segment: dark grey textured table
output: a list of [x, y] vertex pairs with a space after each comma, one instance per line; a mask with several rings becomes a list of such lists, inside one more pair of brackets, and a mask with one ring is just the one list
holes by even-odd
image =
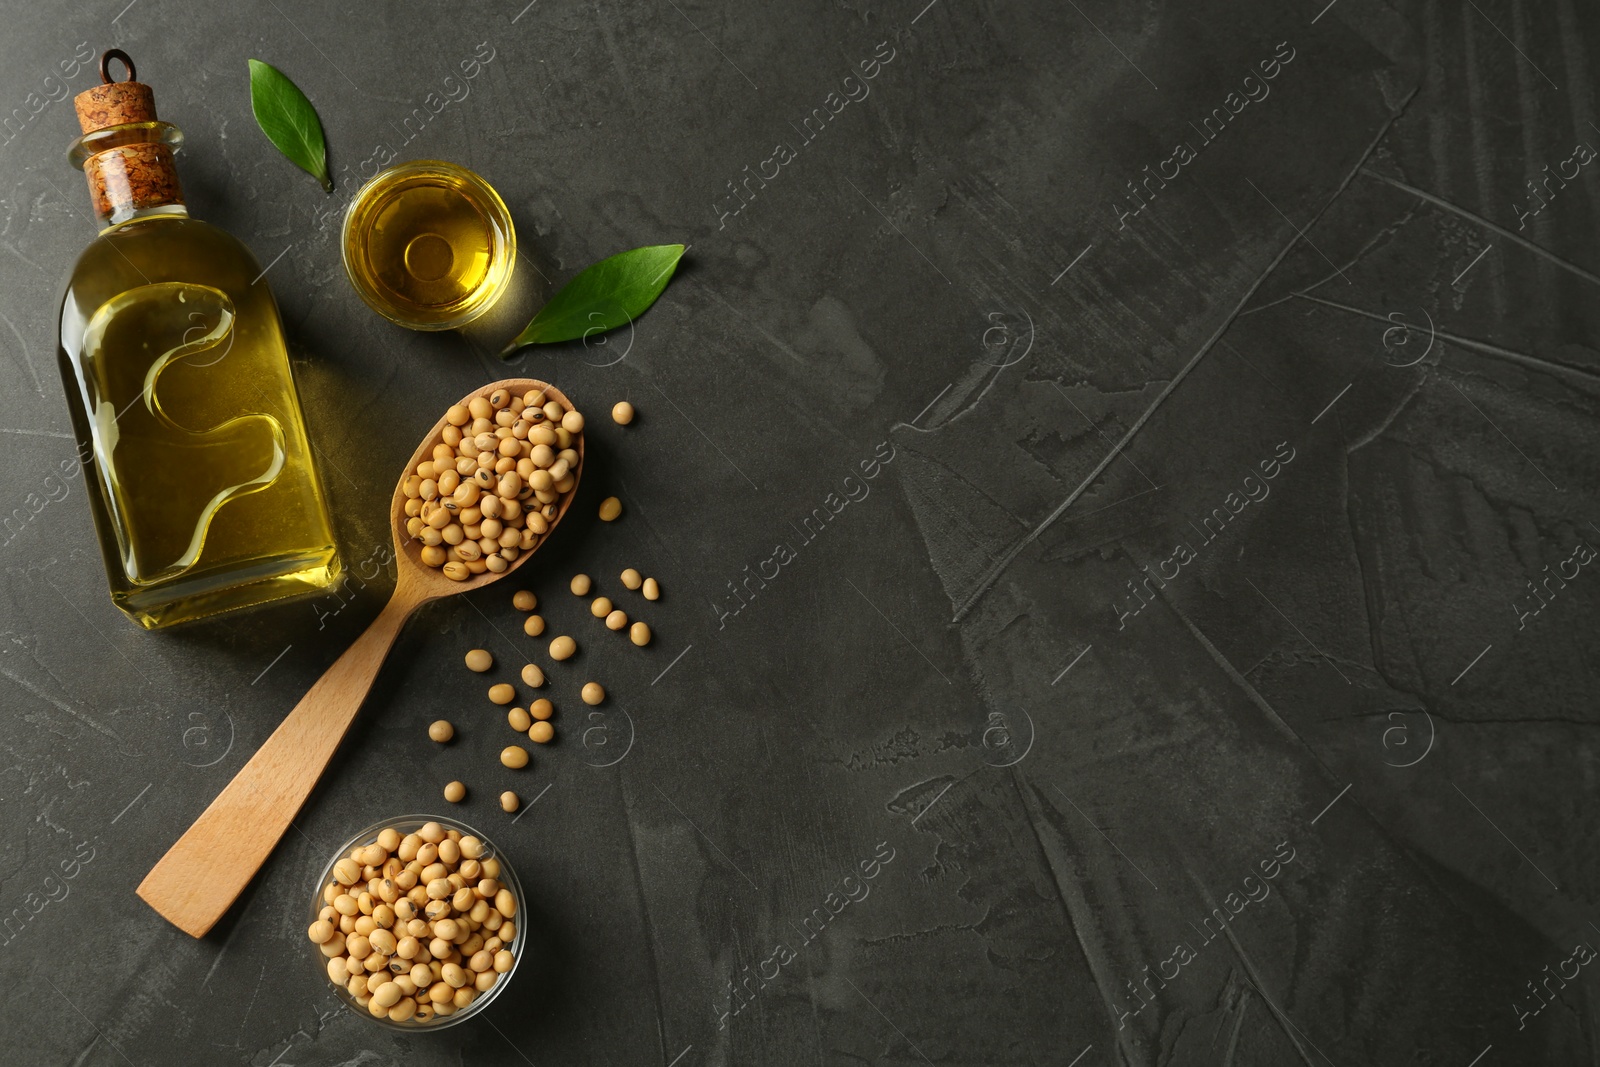
[[[1595, 1062], [1594, 683], [1597, 308], [1595, 10], [1574, 0], [1107, 3], [572, 3], [186, 6], [168, 0], [7, 7], [0, 79], [0, 394], [3, 638], [0, 642], [0, 952], [9, 995], [4, 1064], [983, 1064], [1571, 1064]], [[506, 732], [460, 655], [483, 645], [509, 669], [535, 655], [503, 588], [427, 608], [406, 630], [345, 746], [263, 874], [211, 937], [194, 942], [138, 901], [133, 886], [385, 601], [386, 500], [400, 463], [446, 403], [504, 372], [489, 337], [409, 334], [376, 318], [342, 278], [338, 214], [361, 178], [390, 156], [463, 162], [501, 189], [520, 229], [523, 278], [543, 287], [620, 248], [678, 240], [693, 247], [664, 299], [629, 332], [522, 356], [514, 370], [551, 378], [595, 415], [628, 397], [642, 414], [626, 431], [598, 417], [576, 517], [521, 574], [584, 653], [554, 676], [559, 741], [515, 781], [529, 805], [514, 823], [494, 805]], [[92, 231], [82, 180], [62, 159], [88, 69], [63, 80], [61, 63], [122, 46], [189, 141], [180, 163], [193, 212], [240, 235], [270, 269], [353, 583], [340, 595], [150, 635], [108, 603], [81, 483], [51, 476], [73, 448], [52, 354], [60, 281]], [[457, 814], [501, 840], [527, 886], [534, 947], [512, 986], [477, 1022], [440, 1034], [398, 1038], [345, 1011], [316, 972], [303, 932], [310, 882], [331, 848], [373, 817], [425, 807], [457, 776], [474, 790]], [[246, 58], [280, 65], [321, 110], [338, 187], [330, 198], [273, 151], [249, 116]], [[564, 585], [580, 569], [609, 585], [630, 564], [662, 580], [647, 651], [605, 633]], [[583, 678], [603, 679], [613, 700], [592, 716], [575, 699]], [[461, 740], [436, 749], [423, 726], [445, 714]], [[628, 510], [613, 527], [587, 517], [613, 492]]]

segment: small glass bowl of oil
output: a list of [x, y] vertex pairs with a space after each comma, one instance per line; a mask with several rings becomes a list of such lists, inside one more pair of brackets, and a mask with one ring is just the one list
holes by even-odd
[[352, 285], [367, 304], [389, 320], [411, 329], [433, 331], [459, 328], [485, 313], [508, 287], [516, 259], [515, 233], [510, 214], [500, 196], [482, 177], [463, 167], [443, 161], [422, 160], [399, 164], [381, 172], [360, 189], [346, 212], [342, 236], [343, 261]]

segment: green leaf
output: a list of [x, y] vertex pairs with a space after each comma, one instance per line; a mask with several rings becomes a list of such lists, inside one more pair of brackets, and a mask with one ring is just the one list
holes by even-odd
[[641, 247], [614, 255], [583, 270], [552, 297], [501, 355], [506, 358], [522, 346], [578, 339], [626, 325], [650, 307], [667, 285], [686, 249], [680, 244]]
[[252, 110], [257, 123], [268, 138], [289, 160], [318, 179], [327, 193], [334, 189], [328, 173], [323, 131], [315, 108], [300, 89], [285, 75], [270, 65], [255, 59], [249, 59]]

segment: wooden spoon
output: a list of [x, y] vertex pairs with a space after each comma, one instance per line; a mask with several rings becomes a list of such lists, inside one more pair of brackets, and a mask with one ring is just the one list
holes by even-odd
[[[362, 704], [404, 622], [418, 607], [435, 599], [478, 589], [514, 572], [547, 540], [575, 497], [576, 486], [562, 497], [549, 531], [500, 573], [487, 572], [456, 582], [420, 562], [420, 544], [406, 531], [404, 481], [441, 441], [446, 422], [441, 417], [408, 462], [391, 501], [391, 522], [398, 578], [391, 600], [370, 626], [319, 679], [221, 793], [147, 874], [136, 893], [168, 920], [194, 937], [202, 937], [220, 919], [265, 861], [316, 784]], [[549, 384], [529, 379], [510, 379], [491, 383], [460, 400], [461, 404], [504, 387], [519, 396], [529, 391], [541, 392], [569, 411], [574, 408], [566, 396]], [[580, 458], [573, 476], [582, 476], [583, 435], [574, 442]]]

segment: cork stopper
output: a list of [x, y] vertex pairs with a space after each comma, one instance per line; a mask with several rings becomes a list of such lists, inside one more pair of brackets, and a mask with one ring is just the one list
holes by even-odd
[[[102, 55], [100, 65], [101, 83], [75, 96], [74, 105], [83, 136], [74, 148], [74, 161], [81, 159], [95, 214], [101, 221], [122, 222], [143, 209], [184, 203], [173, 157], [173, 146], [181, 142], [181, 134], [168, 124], [159, 123], [151, 87], [137, 81], [133, 60], [121, 49], [110, 49]], [[123, 64], [127, 77], [122, 81], [113, 80], [109, 66], [114, 60]], [[150, 128], [125, 131], [115, 128], [140, 123], [158, 124]]]
[[[157, 120], [152, 89], [147, 85], [136, 81], [136, 71], [131, 58], [120, 49], [110, 49], [101, 56], [100, 67], [102, 83], [76, 95], [74, 103], [82, 134], [88, 134], [113, 125]], [[120, 61], [126, 69], [127, 79], [120, 82], [113, 80], [109, 67], [112, 60]]]

